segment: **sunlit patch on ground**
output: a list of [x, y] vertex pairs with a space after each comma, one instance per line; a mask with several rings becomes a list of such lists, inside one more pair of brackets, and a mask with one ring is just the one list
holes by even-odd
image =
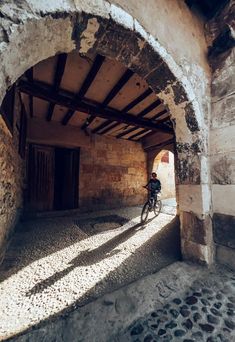
[[6, 258], [0, 270], [0, 296], [1, 300], [0, 313], [1, 321], [0, 338], [8, 337], [24, 330], [69, 308], [84, 304], [103, 294], [137, 279], [144, 275], [154, 272], [180, 258], [178, 224], [174, 218], [174, 211], [169, 214], [162, 213], [157, 218], [152, 218], [144, 225], [140, 225], [140, 207], [125, 209], [95, 213], [88, 215], [38, 220], [22, 223], [14, 237]]

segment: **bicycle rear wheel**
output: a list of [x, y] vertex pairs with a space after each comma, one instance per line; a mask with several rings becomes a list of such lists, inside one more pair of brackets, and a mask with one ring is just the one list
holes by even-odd
[[148, 217], [149, 211], [149, 202], [146, 202], [143, 207], [141, 214], [141, 223], [147, 222], [146, 221]]
[[162, 203], [161, 200], [157, 200], [155, 205], [154, 208], [154, 212], [155, 216], [158, 216], [161, 211], [162, 207]]

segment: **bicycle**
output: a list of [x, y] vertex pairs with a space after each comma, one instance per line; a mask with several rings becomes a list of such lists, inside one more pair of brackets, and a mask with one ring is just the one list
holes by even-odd
[[154, 195], [153, 196], [153, 192], [148, 189], [147, 189], [149, 192], [149, 197], [145, 204], [144, 205], [141, 214], [141, 223], [145, 223], [148, 217], [149, 213], [150, 212], [154, 211], [155, 216], [158, 216], [161, 211], [162, 205], [162, 203], [160, 199], [158, 199], [158, 195], [160, 191], [155, 191]]

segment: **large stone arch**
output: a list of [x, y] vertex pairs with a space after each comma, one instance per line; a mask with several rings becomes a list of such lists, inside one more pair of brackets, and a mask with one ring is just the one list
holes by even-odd
[[85, 54], [89, 51], [94, 50], [108, 57], [115, 58], [146, 80], [149, 85], [163, 102], [168, 106], [174, 126], [176, 139], [177, 165], [177, 177], [181, 223], [182, 251], [185, 258], [208, 263], [212, 261], [211, 223], [209, 219], [210, 205], [210, 193], [208, 184], [207, 159], [207, 132], [204, 125], [203, 112], [195, 96], [192, 86], [172, 57], [151, 34], [148, 34], [137, 20], [120, 8], [103, 0], [86, 3], [82, 1], [52, 1], [49, 6], [45, 1], [35, 4], [32, 0], [20, 2], [17, 6], [13, 1], [8, 1], [7, 8], [1, 7], [3, 32], [0, 45], [1, 62], [0, 77], [0, 101], [4, 96], [7, 88], [13, 84], [25, 71], [40, 61], [56, 54], [64, 52], [68, 53], [75, 49], [79, 49], [80, 53]]

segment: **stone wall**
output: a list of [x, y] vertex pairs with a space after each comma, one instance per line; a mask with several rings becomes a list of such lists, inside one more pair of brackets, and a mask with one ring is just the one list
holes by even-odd
[[[213, 232], [216, 256], [217, 260], [235, 268], [235, 171], [235, 92], [235, 48], [227, 50], [212, 58], [211, 62], [213, 70], [212, 89], [212, 106], [211, 121], [210, 144], [210, 157], [211, 171], [212, 193], [213, 217]], [[226, 24], [235, 27], [234, 19], [235, 17], [235, 9], [234, 2], [231, 1], [221, 14], [209, 24], [210, 34], [210, 38], [214, 39], [222, 33]]]
[[79, 195], [80, 199], [80, 207], [87, 209], [100, 209], [141, 204], [143, 204], [146, 197], [146, 191], [141, 187], [146, 184], [147, 177], [146, 156], [140, 144], [131, 142], [98, 136], [95, 136], [92, 143], [92, 148], [81, 148], [80, 157]]
[[18, 219], [20, 211], [22, 207], [22, 192], [24, 168], [24, 164], [18, 153], [19, 133], [17, 127], [19, 127], [18, 99], [16, 95], [16, 100], [14, 120], [13, 135], [11, 134], [0, 114], [0, 263], [3, 257], [5, 249], [10, 235], [14, 228], [15, 224]]

